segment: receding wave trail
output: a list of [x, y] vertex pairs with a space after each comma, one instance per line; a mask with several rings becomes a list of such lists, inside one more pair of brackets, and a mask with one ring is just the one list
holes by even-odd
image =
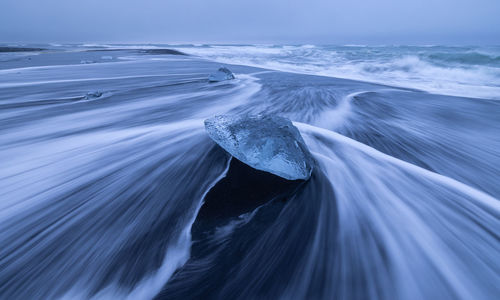
[[[29, 91], [21, 92], [18, 86], [4, 87], [5, 94], [16, 96], [8, 101], [19, 106], [2, 110], [3, 120], [0, 151], [2, 166], [0, 177], [1, 200], [0, 205], [0, 244], [4, 245], [0, 251], [0, 295], [10, 298], [88, 298], [122, 298], [131, 292], [130, 298], [152, 298], [161, 288], [168, 278], [189, 254], [189, 225], [204, 194], [224, 170], [226, 157], [210, 155], [211, 146], [203, 130], [203, 119], [241, 103], [227, 100], [228, 95], [244, 102], [258, 87], [252, 78], [243, 74], [237, 84], [218, 86], [194, 81], [186, 84], [190, 87], [163, 96], [161, 91], [169, 87], [168, 83], [179, 79], [178, 75], [158, 77], [136, 75], [121, 77], [121, 81], [107, 79], [48, 81], [39, 83]], [[32, 98], [58, 96], [62, 84], [65, 93], [75, 93], [89, 85], [89, 90], [94, 90], [93, 81], [100, 81], [99, 86], [112, 91], [111, 95], [92, 101], [71, 101], [61, 104], [49, 104], [32, 107], [25, 101], [24, 92]], [[46, 78], [64, 73], [80, 76], [80, 66], [59, 66], [46, 71]], [[41, 75], [39, 70], [28, 70], [22, 77], [26, 80]], [[116, 64], [115, 72], [128, 72], [130, 64]], [[211, 105], [203, 110], [197, 108], [205, 105], [208, 99]], [[96, 64], [95, 69], [105, 68]]]
[[[271, 71], [241, 66], [230, 66], [238, 80], [211, 84], [206, 79], [220, 64], [194, 58], [144, 55], [132, 57], [126, 50], [116, 50], [113, 55], [128, 58], [117, 62], [79, 65], [81, 52], [66, 54], [67, 64], [53, 65], [59, 54], [47, 54], [47, 67], [24, 68], [23, 64], [4, 72], [7, 79], [0, 82], [0, 243], [0, 298], [11, 299], [225, 299], [494, 299], [500, 292], [500, 201], [500, 142], [499, 101], [444, 96], [347, 80]], [[209, 139], [203, 127], [203, 119], [222, 114], [268, 113], [289, 117], [301, 132], [317, 163], [311, 178], [286, 201], [271, 201], [222, 224], [203, 242], [190, 233], [204, 199], [231, 169], [229, 157]], [[87, 92], [102, 92], [102, 96], [86, 99]]]
[[[303, 124], [298, 124], [313, 152], [330, 180], [335, 192], [339, 219], [339, 238], [335, 245], [339, 248], [338, 255], [325, 269], [330, 269], [333, 289], [327, 293], [336, 295], [341, 299], [353, 299], [363, 290], [368, 299], [474, 298], [491, 299], [499, 292], [497, 284], [500, 267], [497, 257], [500, 250], [499, 237], [495, 230], [499, 227], [500, 202], [493, 197], [457, 181], [399, 160], [335, 133]], [[323, 258], [326, 254], [319, 252], [310, 255]]]

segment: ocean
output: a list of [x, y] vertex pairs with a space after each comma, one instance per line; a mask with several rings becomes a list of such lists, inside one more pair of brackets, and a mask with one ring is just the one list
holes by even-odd
[[496, 46], [469, 47], [459, 46], [378, 46], [348, 45], [344, 46], [286, 45], [194, 45], [176, 47], [181, 51], [224, 63], [247, 65], [288, 72], [344, 78], [418, 89], [440, 94], [493, 99], [500, 99], [500, 47]]
[[[0, 299], [495, 299], [500, 291], [500, 47], [452, 46], [204, 45], [52, 44], [48, 45], [2, 45], [3, 49], [10, 47], [41, 48], [33, 51], [0, 52]], [[311, 178], [282, 196], [287, 184], [240, 164], [208, 137], [203, 120], [221, 114], [240, 116], [262, 114], [289, 118], [298, 129], [315, 162]], [[207, 77], [221, 66], [231, 69], [236, 79], [211, 84]], [[206, 213], [209, 203], [225, 200]], [[199, 220], [202, 212], [214, 219]]]

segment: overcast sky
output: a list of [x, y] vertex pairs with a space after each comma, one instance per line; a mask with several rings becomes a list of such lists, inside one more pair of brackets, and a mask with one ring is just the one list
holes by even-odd
[[0, 0], [0, 42], [152, 42], [175, 43], [179, 42], [200, 43], [206, 42], [225, 43], [313, 43], [336, 44], [354, 43], [373, 44], [395, 43], [400, 44], [500, 44], [500, 0], [302, 0], [91, 0]]

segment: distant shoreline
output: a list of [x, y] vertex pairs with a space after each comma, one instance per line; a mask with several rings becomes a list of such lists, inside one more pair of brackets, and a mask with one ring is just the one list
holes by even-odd
[[41, 51], [45, 51], [48, 49], [40, 48], [34, 48], [16, 47], [0, 47], [0, 53], [9, 52], [34, 52]]

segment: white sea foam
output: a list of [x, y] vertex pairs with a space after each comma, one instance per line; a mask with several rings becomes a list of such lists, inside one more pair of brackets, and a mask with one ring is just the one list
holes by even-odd
[[[370, 47], [358, 45], [352, 45], [336, 47], [323, 47], [310, 45], [294, 46], [218, 45], [207, 47], [189, 47], [176, 48], [186, 53], [229, 64], [238, 64], [289, 72], [344, 78], [391, 85], [401, 87], [418, 89], [433, 93], [458, 96], [494, 99], [500, 99], [500, 66], [494, 61], [500, 56], [500, 52], [497, 48], [482, 50], [485, 55], [490, 55], [492, 62], [480, 64], [467, 62], [466, 56], [468, 49], [460, 50], [449, 50], [434, 46], [420, 47]], [[458, 57], [457, 61], [450, 62], [446, 60], [447, 54], [451, 57]], [[434, 58], [435, 54], [444, 56], [441, 60]]]

